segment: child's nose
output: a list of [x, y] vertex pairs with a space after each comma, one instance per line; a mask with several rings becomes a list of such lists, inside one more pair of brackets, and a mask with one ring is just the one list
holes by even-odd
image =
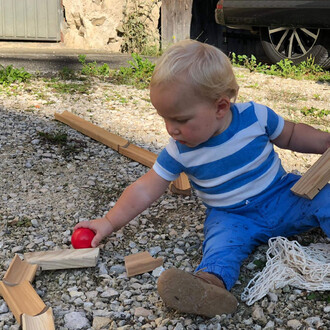
[[179, 129], [176, 126], [175, 124], [168, 122], [166, 122], [166, 128], [168, 132], [171, 136], [176, 135], [180, 134], [179, 133]]

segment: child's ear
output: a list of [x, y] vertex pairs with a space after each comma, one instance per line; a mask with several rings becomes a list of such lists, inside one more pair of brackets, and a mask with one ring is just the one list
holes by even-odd
[[230, 106], [231, 104], [230, 100], [227, 96], [223, 96], [216, 100], [216, 114], [221, 118], [230, 110]]

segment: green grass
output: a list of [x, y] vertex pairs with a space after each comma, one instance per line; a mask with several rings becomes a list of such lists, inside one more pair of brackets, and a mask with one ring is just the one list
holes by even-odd
[[301, 79], [305, 79], [318, 81], [323, 82], [330, 82], [330, 73], [322, 69], [319, 65], [315, 64], [313, 59], [311, 58], [299, 64], [294, 65], [292, 61], [286, 59], [272, 65], [258, 63], [255, 56], [251, 55], [251, 57], [244, 55], [236, 55], [234, 52], [231, 56], [231, 61], [233, 66], [240, 67], [244, 67], [250, 70], [250, 72], [257, 72], [286, 78]]
[[110, 72], [110, 68], [109, 68], [108, 64], [104, 63], [103, 65], [98, 65], [96, 61], [90, 63], [86, 63], [86, 55], [79, 55], [78, 57], [79, 61], [82, 65], [81, 73], [84, 75], [89, 76], [103, 76], [105, 77], [109, 76]]
[[132, 56], [132, 60], [128, 61], [129, 67], [121, 67], [111, 75], [112, 81], [118, 84], [132, 85], [136, 87], [141, 89], [146, 88], [149, 86], [151, 78], [155, 66], [156, 65], [146, 58], [144, 59], [139, 55], [133, 52]]
[[320, 118], [322, 118], [329, 115], [330, 114], [330, 110], [322, 109], [318, 109], [313, 107], [307, 108], [309, 107], [304, 107], [301, 111], [301, 113], [305, 116], [310, 116]]
[[8, 86], [9, 85], [13, 83], [17, 83], [24, 82], [28, 81], [31, 77], [31, 74], [27, 72], [24, 68], [15, 68], [11, 65], [7, 66], [7, 67], [0, 65], [0, 85]]
[[91, 86], [91, 83], [87, 81], [81, 82], [83, 83], [73, 82], [65, 82], [58, 80], [51, 80], [53, 81], [47, 83], [47, 87], [51, 88], [56, 92], [62, 94], [72, 94], [76, 93], [81, 94], [88, 94]]

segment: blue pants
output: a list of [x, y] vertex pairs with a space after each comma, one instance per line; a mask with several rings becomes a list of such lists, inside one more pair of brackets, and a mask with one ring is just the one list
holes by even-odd
[[299, 197], [293, 194], [290, 189], [300, 177], [293, 174], [286, 174], [277, 185], [266, 192], [247, 201], [243, 206], [226, 210], [213, 208], [207, 210], [207, 215], [204, 225], [204, 231], [205, 239], [203, 245], [203, 257], [201, 263], [196, 269], [215, 274], [223, 280], [229, 291], [238, 279], [241, 264], [258, 245], [267, 243], [269, 238], [279, 236], [287, 237], [301, 233], [316, 227], [321, 227], [325, 234], [330, 238], [330, 185], [328, 184], [311, 200]]

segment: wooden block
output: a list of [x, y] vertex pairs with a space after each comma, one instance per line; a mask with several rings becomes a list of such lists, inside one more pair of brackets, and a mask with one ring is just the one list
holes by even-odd
[[55, 119], [56, 119], [66, 124], [80, 132], [104, 144], [117, 151], [119, 150], [119, 146], [124, 146], [128, 144], [127, 140], [119, 136], [109, 132], [108, 131], [81, 118], [67, 111], [62, 112], [64, 113], [58, 114], [60, 113], [55, 113]]
[[312, 165], [309, 169], [296, 183], [291, 189], [292, 192], [297, 195], [309, 199], [313, 199], [320, 190], [329, 182], [330, 178], [330, 148], [328, 148], [326, 152]]
[[126, 147], [119, 147], [119, 153], [136, 161], [150, 168], [153, 166], [157, 158], [157, 155], [149, 151], [134, 145], [135, 144], [130, 144]]
[[95, 267], [97, 263], [99, 256], [100, 248], [87, 248], [85, 249], [68, 249], [52, 251], [39, 252], [25, 253], [24, 257], [27, 262], [31, 264], [38, 264], [42, 270], [46, 270], [67, 269], [76, 268]]
[[52, 308], [50, 307], [40, 315], [32, 316], [25, 314], [22, 315], [22, 330], [55, 330], [54, 319], [53, 315]]
[[15, 285], [21, 283], [21, 282], [26, 280], [32, 283], [34, 279], [38, 266], [39, 265], [32, 265], [26, 262], [21, 260], [19, 256], [16, 253], [15, 255], [3, 279], [3, 280], [6, 284]]
[[21, 324], [21, 314], [35, 315], [39, 314], [45, 310], [46, 306], [33, 288], [29, 281], [24, 281], [16, 285], [12, 286], [8, 285], [1, 281], [0, 284], [0, 293], [6, 302], [11, 311], [19, 324]]
[[188, 177], [187, 176], [185, 173], [181, 173], [178, 179], [177, 179], [170, 184], [170, 189], [173, 193], [189, 196], [191, 195], [191, 188]]
[[151, 256], [149, 252], [142, 252], [140, 253], [134, 254], [127, 256], [124, 258], [127, 275], [128, 277], [136, 275], [145, 273], [151, 271], [160, 266], [164, 263], [162, 258], [158, 258], [156, 259]]

